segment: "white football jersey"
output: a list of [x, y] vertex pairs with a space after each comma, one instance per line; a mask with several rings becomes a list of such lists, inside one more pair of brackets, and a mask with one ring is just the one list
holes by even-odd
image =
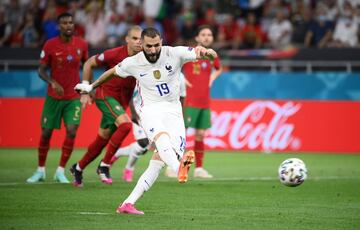
[[185, 62], [196, 60], [196, 56], [194, 48], [181, 46], [174, 47], [164, 46], [163, 45], [160, 56], [156, 63], [150, 63], [146, 58], [143, 52], [141, 52], [131, 57], [125, 59], [115, 67], [116, 71], [116, 74], [122, 77], [132, 76], [137, 79], [137, 86], [138, 93], [141, 99], [141, 107], [144, 106], [159, 102], [178, 102], [180, 97], [180, 73], [182, 66]]

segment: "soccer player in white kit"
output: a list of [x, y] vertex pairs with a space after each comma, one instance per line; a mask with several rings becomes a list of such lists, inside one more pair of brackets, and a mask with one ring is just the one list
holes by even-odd
[[[123, 156], [128, 156], [129, 158], [125, 166], [123, 178], [125, 181], [130, 182], [132, 181], [133, 173], [137, 159], [142, 155], [145, 154], [150, 145], [149, 141], [140, 143], [145, 145], [141, 146], [135, 142], [127, 146], [119, 148], [111, 160], [111, 165], [119, 158]], [[147, 137], [145, 131], [139, 123], [140, 118], [136, 117], [136, 119], [133, 119], [133, 134], [136, 140], [140, 141], [147, 140]], [[141, 97], [137, 88], [136, 87], [133, 94], [132, 103], [130, 106], [131, 110], [131, 114], [138, 116], [141, 108]], [[186, 86], [184, 74], [180, 73], [180, 100], [182, 104], [186, 96]], [[168, 166], [166, 170], [166, 175], [177, 178], [177, 174]]]
[[132, 76], [137, 79], [137, 87], [142, 100], [139, 113], [141, 125], [142, 125], [150, 142], [154, 142], [157, 150], [152, 157], [148, 167], [139, 179], [135, 187], [129, 196], [117, 209], [117, 213], [140, 214], [144, 214], [144, 212], [137, 210], [134, 206], [135, 202], [152, 186], [165, 164], [171, 167], [178, 175], [178, 182], [185, 183], [188, 178], [188, 173], [190, 166], [194, 161], [194, 151], [189, 151], [184, 154], [186, 144], [185, 133], [185, 129], [180, 99], [180, 83], [179, 78], [182, 65], [186, 62], [198, 59], [212, 59], [217, 57], [216, 51], [199, 46], [195, 48], [180, 46], [176, 47], [162, 46], [162, 40], [158, 31], [153, 28], [147, 28], [142, 31], [141, 35], [143, 51], [131, 57], [125, 59], [115, 67], [105, 72], [92, 85], [79, 84], [74, 88], [79, 91], [89, 92], [101, 84], [115, 75], [122, 77]]

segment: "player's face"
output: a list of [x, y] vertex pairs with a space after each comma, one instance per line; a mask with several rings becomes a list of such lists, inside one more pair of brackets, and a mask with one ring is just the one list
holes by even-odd
[[155, 63], [158, 59], [160, 56], [161, 49], [162, 45], [162, 41], [160, 37], [158, 36], [157, 36], [153, 38], [145, 36], [143, 40], [142, 41], [143, 53], [144, 51], [145, 56], [150, 63]]
[[131, 30], [127, 36], [126, 37], [126, 41], [131, 50], [136, 54], [142, 50], [141, 41], [141, 30]]
[[210, 47], [212, 45], [213, 41], [214, 40], [213, 35], [211, 30], [207, 28], [204, 29], [203, 28], [195, 39], [199, 45], [206, 47]]
[[73, 35], [74, 31], [74, 27], [73, 18], [71, 17], [64, 17], [60, 19], [59, 24], [60, 33], [61, 35], [69, 37]]

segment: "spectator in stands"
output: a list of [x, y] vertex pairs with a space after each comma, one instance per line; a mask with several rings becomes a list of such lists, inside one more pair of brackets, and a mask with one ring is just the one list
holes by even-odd
[[11, 27], [13, 32], [21, 26], [24, 13], [24, 8], [20, 6], [19, 0], [13, 0], [9, 1], [9, 3], [10, 4], [5, 7], [6, 11], [6, 16], [7, 20]]
[[11, 25], [7, 22], [4, 10], [0, 8], [0, 47], [7, 45], [7, 42], [10, 37], [11, 33]]
[[144, 29], [151, 27], [154, 28], [158, 31], [159, 31], [164, 43], [166, 44], [166, 37], [164, 33], [163, 25], [154, 18], [156, 17], [150, 16], [145, 15], [144, 21], [140, 24], [140, 26], [143, 30]]
[[190, 11], [186, 11], [182, 17], [183, 22], [181, 24], [180, 33], [180, 37], [177, 43], [183, 45], [190, 45], [194, 42], [193, 39], [195, 36], [195, 35], [197, 28], [197, 24], [196, 26], [195, 21], [194, 14]]
[[38, 46], [39, 44], [39, 35], [35, 27], [34, 22], [34, 18], [30, 11], [25, 14], [24, 25], [21, 32], [22, 41], [23, 47], [30, 47], [34, 48]]
[[43, 19], [42, 27], [43, 31], [43, 40], [45, 41], [49, 39], [53, 38], [59, 35], [58, 25], [57, 22], [57, 18], [56, 9], [55, 5], [48, 5], [46, 8]]
[[75, 26], [74, 30], [74, 35], [77, 36], [81, 37], [85, 37], [85, 32], [86, 16], [85, 12], [83, 8], [83, 5], [80, 4], [80, 1], [76, 0], [70, 0], [68, 4], [68, 12], [73, 15], [74, 19]]
[[276, 18], [270, 26], [268, 34], [268, 36], [270, 43], [271, 47], [274, 48], [279, 49], [288, 47], [290, 44], [292, 32], [292, 26], [289, 20], [285, 17], [286, 11], [282, 8], [278, 10], [276, 14]]
[[[327, 9], [326, 12], [326, 14], [327, 20], [333, 23], [338, 19], [339, 15], [339, 8], [336, 0], [324, 0], [324, 3], [323, 3]], [[320, 2], [319, 4], [321, 4]]]
[[326, 9], [320, 5], [319, 4], [316, 10], [316, 20], [310, 23], [309, 28], [306, 34], [304, 43], [305, 47], [312, 47], [323, 48], [328, 46], [331, 41], [332, 37], [333, 24], [331, 22], [327, 20], [326, 15]]
[[211, 27], [211, 29], [213, 33], [214, 38], [217, 38], [218, 36], [218, 31], [219, 25], [216, 20], [216, 12], [214, 8], [208, 8], [205, 13], [205, 17], [202, 19], [198, 19], [197, 22], [198, 26], [206, 25]]
[[359, 26], [352, 13], [352, 8], [348, 11], [344, 11], [344, 12], [343, 16], [338, 19], [336, 24], [334, 33], [333, 38], [335, 47], [355, 47], [358, 43], [358, 28]]
[[227, 14], [229, 15], [225, 15], [224, 21], [219, 27], [217, 41], [216, 45], [214, 45], [217, 49], [226, 48], [231, 48], [236, 49], [240, 47], [240, 28], [236, 20], [233, 15]]
[[304, 44], [305, 38], [310, 25], [312, 22], [312, 15], [310, 7], [308, 7], [308, 9], [301, 14], [293, 15], [293, 25], [292, 40], [292, 44], [297, 45], [295, 46], [302, 47]]
[[106, 41], [106, 25], [104, 15], [100, 4], [96, 1], [92, 1], [89, 6], [89, 11], [87, 15], [87, 18], [85, 26], [85, 38], [88, 42], [91, 47], [101, 47], [105, 45]]
[[110, 47], [114, 47], [120, 44], [121, 40], [125, 37], [129, 26], [126, 22], [121, 21], [121, 19], [120, 15], [113, 15], [111, 20], [107, 23], [106, 31], [107, 39], [107, 46]]
[[264, 34], [261, 28], [257, 23], [256, 19], [255, 14], [252, 13], [248, 13], [246, 23], [242, 29], [241, 27], [241, 33], [240, 31], [241, 37], [241, 47], [245, 49], [256, 49], [261, 48], [264, 42]]

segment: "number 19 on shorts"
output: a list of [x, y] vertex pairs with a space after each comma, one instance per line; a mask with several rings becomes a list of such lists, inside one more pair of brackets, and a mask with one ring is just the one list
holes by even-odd
[[161, 96], [169, 94], [170, 92], [168, 85], [165, 83], [161, 83], [163, 84], [156, 85], [158, 91], [160, 95]]

